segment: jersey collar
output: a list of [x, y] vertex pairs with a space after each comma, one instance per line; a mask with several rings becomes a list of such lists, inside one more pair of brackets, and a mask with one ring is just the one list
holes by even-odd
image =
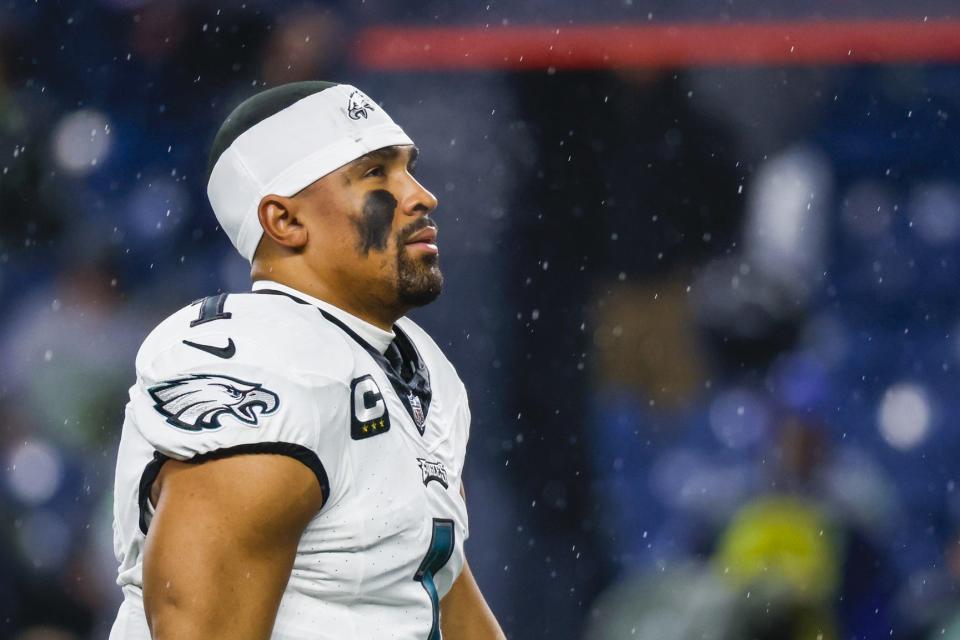
[[302, 299], [314, 305], [333, 316], [342, 322], [382, 354], [386, 352], [387, 348], [396, 337], [393, 331], [385, 331], [329, 303], [291, 287], [269, 280], [260, 280], [253, 283], [252, 290], [270, 289], [283, 292]]

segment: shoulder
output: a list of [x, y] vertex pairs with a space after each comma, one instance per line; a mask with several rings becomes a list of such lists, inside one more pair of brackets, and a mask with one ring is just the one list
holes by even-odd
[[163, 320], [145, 339], [135, 359], [138, 376], [149, 378], [161, 378], [206, 364], [256, 367], [305, 384], [314, 384], [317, 377], [339, 382], [348, 380], [353, 367], [352, 351], [341, 333], [324, 321], [314, 306], [300, 303], [286, 296], [245, 292], [215, 295], [192, 302]]

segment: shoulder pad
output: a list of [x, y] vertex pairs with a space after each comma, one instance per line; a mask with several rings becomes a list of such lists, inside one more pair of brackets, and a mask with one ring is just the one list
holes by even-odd
[[[143, 342], [136, 359], [138, 375], [161, 378], [209, 363], [219, 364], [226, 360], [274, 371], [291, 378], [323, 378], [336, 381], [348, 381], [353, 368], [352, 351], [343, 334], [330, 326], [313, 305], [302, 305], [284, 296], [242, 293], [227, 295], [218, 313], [215, 306], [206, 302], [211, 298], [201, 299], [179, 310], [160, 323]], [[207, 320], [203, 316], [206, 303], [206, 316], [218, 316]]]

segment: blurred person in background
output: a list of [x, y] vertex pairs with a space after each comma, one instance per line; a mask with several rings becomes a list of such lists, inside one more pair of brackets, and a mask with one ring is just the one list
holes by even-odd
[[[613, 559], [623, 573], [622, 581], [598, 599], [586, 637], [622, 637], [634, 632], [670, 638], [837, 638], [850, 631], [878, 635], [898, 626], [891, 604], [899, 573], [880, 541], [899, 523], [893, 488], [853, 446], [833, 448], [831, 433], [807, 415], [825, 395], [824, 369], [838, 354], [817, 353], [804, 336], [829, 238], [824, 220], [831, 190], [831, 170], [823, 155], [806, 147], [788, 147], [759, 165], [747, 196], [742, 238], [721, 246], [698, 266], [687, 255], [674, 272], [630, 282], [624, 275], [600, 284], [595, 299], [592, 445], [598, 502], [603, 505], [602, 534], [609, 537]], [[661, 604], [661, 609], [635, 606], [645, 597]], [[679, 225], [690, 215], [678, 211]]]
[[280, 15], [264, 47], [261, 66], [263, 81], [268, 86], [278, 86], [282, 84], [327, 76], [343, 62], [347, 32], [341, 20], [331, 7], [315, 8], [295, 8]]
[[[117, 266], [108, 253], [79, 260], [77, 268], [64, 273], [50, 286], [31, 292], [11, 315], [0, 349], [11, 377], [10, 388], [44, 426], [38, 431], [53, 442], [87, 454], [96, 453], [113, 441], [111, 423], [119, 418], [114, 398], [127, 387], [128, 363], [123, 361], [126, 354], [134, 351], [148, 322], [139, 305], [127, 300], [117, 278]], [[99, 382], [94, 388], [84, 383], [92, 376]]]

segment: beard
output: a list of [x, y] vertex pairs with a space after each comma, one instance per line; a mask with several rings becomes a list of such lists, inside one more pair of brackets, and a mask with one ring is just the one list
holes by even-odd
[[443, 283], [443, 276], [440, 270], [439, 261], [439, 256], [433, 255], [417, 259], [411, 258], [402, 248], [398, 253], [397, 273], [398, 277], [397, 288], [399, 301], [403, 306], [418, 307], [424, 306], [434, 301], [441, 294]]

